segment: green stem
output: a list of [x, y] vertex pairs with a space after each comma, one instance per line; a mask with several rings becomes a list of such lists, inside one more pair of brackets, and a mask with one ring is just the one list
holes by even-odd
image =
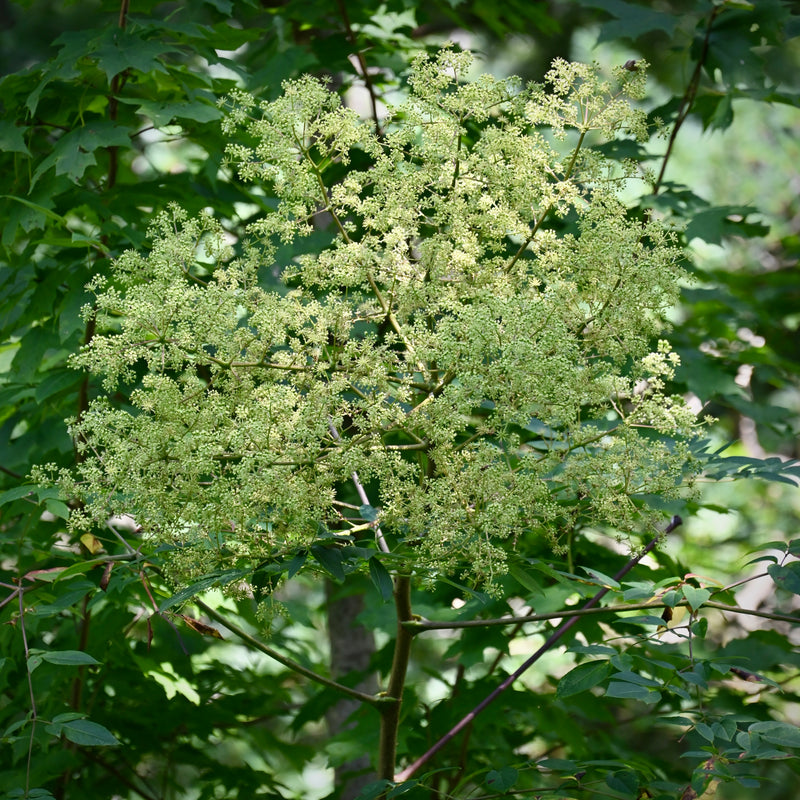
[[27, 797], [30, 789], [32, 762], [32, 758], [38, 714], [29, 661], [30, 655], [25, 626], [25, 609], [23, 599], [22, 578], [19, 578], [17, 591], [19, 606], [19, 625], [22, 636], [24, 654], [26, 665], [26, 675], [30, 700], [30, 720], [31, 728], [29, 738], [26, 762], [25, 781], [25, 797]]
[[411, 585], [409, 576], [397, 576], [395, 580], [394, 595], [397, 618], [397, 634], [395, 643], [393, 661], [385, 699], [391, 701], [380, 707], [381, 715], [380, 728], [378, 777], [387, 780], [394, 780], [398, 729], [399, 727], [402, 696], [410, 655], [413, 633], [405, 626], [412, 618], [410, 598], [410, 589]]

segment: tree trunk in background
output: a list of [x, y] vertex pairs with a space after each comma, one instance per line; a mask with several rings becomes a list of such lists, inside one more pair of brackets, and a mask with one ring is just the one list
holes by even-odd
[[[332, 676], [337, 679], [351, 672], [360, 672], [366, 675], [357, 687], [360, 691], [372, 694], [378, 691], [376, 676], [369, 672], [371, 657], [375, 649], [373, 633], [355, 620], [364, 609], [364, 587], [359, 578], [353, 577], [344, 586], [327, 581], [326, 586], [327, 610]], [[336, 768], [335, 778], [340, 800], [351, 800], [357, 796], [363, 787], [377, 779], [370, 763], [371, 742], [364, 742], [364, 754]], [[335, 735], [346, 726], [348, 717], [361, 706], [357, 700], [344, 699], [334, 706], [325, 714], [331, 735]]]

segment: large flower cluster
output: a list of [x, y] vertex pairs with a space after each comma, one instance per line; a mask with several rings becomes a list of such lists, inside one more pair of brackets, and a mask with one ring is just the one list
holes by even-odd
[[[126, 407], [101, 398], [72, 429], [85, 457], [75, 473], [61, 476], [66, 490], [84, 501], [70, 522], [77, 530], [123, 512], [134, 516], [147, 534], [174, 545], [187, 574], [200, 574], [223, 561], [288, 557], [323, 537], [329, 543], [375, 540], [391, 566], [430, 575], [462, 570], [485, 582], [502, 569], [505, 548], [543, 535], [556, 543], [566, 526], [591, 525], [636, 530], [646, 494], [673, 495], [687, 469], [687, 446], [696, 421], [681, 400], [664, 393], [677, 359], [663, 340], [651, 351], [678, 290], [680, 254], [667, 231], [653, 219], [630, 219], [618, 195], [632, 167], [607, 160], [596, 146], [609, 137], [647, 138], [643, 115], [629, 103], [643, 93], [645, 65], [617, 70], [609, 83], [592, 67], [557, 61], [543, 84], [523, 87], [516, 80], [468, 79], [471, 55], [447, 49], [435, 57], [420, 57], [412, 68], [407, 101], [391, 110], [383, 131], [377, 132], [316, 79], [287, 82], [279, 99], [265, 103], [239, 92], [227, 100], [228, 157], [242, 179], [262, 184], [275, 209], [248, 227], [247, 236], [234, 243], [211, 214], [190, 218], [175, 207], [157, 215], [149, 253], [128, 252], [119, 259], [111, 282], [95, 282], [96, 312], [111, 326], [74, 359], [76, 365], [102, 375], [110, 397], [122, 385], [135, 386]], [[278, 270], [283, 284], [270, 288], [264, 277]]]

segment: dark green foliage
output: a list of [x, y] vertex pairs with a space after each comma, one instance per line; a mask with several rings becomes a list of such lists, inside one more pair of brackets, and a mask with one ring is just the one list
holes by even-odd
[[[329, 738], [324, 716], [342, 695], [273, 660], [224, 625], [224, 620], [325, 679], [329, 673], [321, 583], [308, 581], [272, 594], [279, 581], [306, 569], [344, 583], [357, 567], [370, 578], [360, 621], [378, 636], [370, 667], [389, 675], [396, 632], [391, 573], [369, 548], [335, 548], [323, 535], [311, 548], [247, 573], [259, 596], [222, 601], [212, 590], [237, 585], [238, 570], [198, 576], [190, 587], [172, 587], [158, 570], [162, 553], [147, 551], [125, 521], [72, 542], [63, 533], [71, 499], [29, 484], [28, 475], [35, 464], [71, 465], [77, 457], [63, 420], [80, 416], [100, 389], [66, 362], [95, 333], [85, 284], [129, 247], [141, 248], [150, 215], [175, 200], [192, 214], [210, 206], [234, 235], [249, 218], [271, 210], [273, 199], [233, 180], [224, 164], [217, 100], [237, 85], [265, 99], [279, 96], [281, 82], [305, 72], [330, 76], [337, 88], [363, 84], [365, 65], [375, 99], [393, 87], [426, 34], [436, 46], [460, 25], [491, 57], [509, 37], [522, 37], [531, 56], [513, 70], [538, 79], [550, 55], [567, 55], [572, 36], [595, 24], [601, 42], [622, 42], [627, 58], [646, 58], [660, 87], [655, 115], [677, 127], [676, 143], [694, 119], [711, 132], [734, 126], [742, 99], [797, 109], [797, 8], [789, 2], [625, 2], [621, 0], [541, 3], [390, 0], [380, 10], [369, 0], [112, 4], [20, 2], [0, 6], [0, 192], [0, 798], [297, 798], [326, 796], [317, 782], [321, 770], [376, 751], [377, 710], [361, 704], [351, 727]], [[398, 740], [399, 768], [412, 763], [485, 699], [562, 620], [605, 585], [609, 611], [584, 614], [562, 641], [412, 776], [373, 783], [360, 797], [470, 797], [695, 798], [714, 785], [724, 800], [784, 798], [798, 791], [797, 673], [800, 667], [793, 630], [800, 581], [791, 529], [797, 518], [797, 459], [799, 361], [796, 190], [771, 217], [779, 232], [768, 239], [764, 211], [742, 196], [715, 203], [668, 169], [630, 213], [662, 212], [684, 226], [685, 240], [726, 246], [725, 264], [696, 259], [671, 338], [684, 360], [674, 389], [696, 394], [720, 420], [699, 456], [712, 479], [767, 478], [770, 489], [739, 479], [734, 494], [701, 495], [673, 509], [688, 517], [740, 508], [739, 527], [724, 538], [701, 530], [702, 542], [678, 532], [618, 584], [606, 579], [626, 563], [608, 532], [578, 526], [563, 557], [547, 550], [511, 560], [499, 598], [447, 582], [413, 590], [417, 624]], [[759, 618], [737, 614], [736, 582], [756, 573], [770, 584]], [[458, 625], [512, 615], [541, 615], [507, 624], [424, 632], [425, 619]], [[718, 450], [752, 420], [757, 450]], [[218, 620], [189, 602], [198, 593], [214, 608]], [[642, 155], [624, 141], [612, 157]], [[352, 689], [364, 676], [350, 673], [340, 683]], [[363, 503], [364, 521], [376, 511]]]

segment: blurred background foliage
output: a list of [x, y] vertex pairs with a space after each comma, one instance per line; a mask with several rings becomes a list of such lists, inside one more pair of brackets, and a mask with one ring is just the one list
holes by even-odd
[[[87, 281], [126, 248], [142, 246], [149, 215], [174, 200], [192, 213], [210, 206], [233, 232], [269, 205], [269, 197], [231, 179], [223, 165], [217, 99], [238, 86], [266, 99], [278, 95], [282, 81], [306, 72], [326, 76], [367, 116], [380, 115], [380, 101], [398, 91], [411, 54], [452, 40], [477, 52], [486, 71], [539, 80], [554, 56], [613, 64], [644, 57], [652, 66], [648, 110], [674, 131], [639, 154], [657, 179], [631, 195], [631, 214], [660, 213], [682, 228], [691, 274], [669, 336], [684, 360], [675, 387], [716, 418], [706, 453], [726, 447], [727, 462], [710, 455], [703, 493], [680, 508], [686, 523], [651, 560], [648, 581], [693, 575], [729, 586], [765, 570], [751, 559], [780, 552], [797, 535], [800, 503], [792, 459], [800, 458], [800, 190], [800, 3], [775, 0], [702, 2], [615, 0], [425, 0], [207, 0], [203, 2], [0, 2], [0, 583], [0, 791], [8, 797], [319, 798], [356, 790], [333, 784], [332, 769], [372, 750], [372, 718], [368, 709], [332, 738], [325, 731], [325, 714], [336, 698], [227, 635], [223, 642], [179, 615], [154, 611], [171, 594], [150, 562], [131, 562], [112, 529], [74, 543], [63, 536], [66, 499], [26, 484], [33, 464], [71, 462], [76, 458], [63, 419], [79, 415], [98, 389], [65, 362], [94, 332], [80, 316]], [[792, 796], [800, 789], [791, 736], [740, 759], [723, 759], [722, 730], [694, 728], [684, 743], [674, 728], [650, 724], [653, 709], [679, 708], [685, 697], [659, 707], [651, 694], [557, 696], [553, 687], [581, 654], [577, 638], [571, 655], [552, 654], [479, 722], [473, 735], [408, 797], [492, 796], [537, 785], [543, 797], [709, 797], [702, 779], [718, 768], [717, 798], [752, 798], [757, 775], [763, 800]], [[418, 638], [400, 751], [413, 757], [449, 728], [531, 652], [540, 628], [530, 626], [521, 642], [500, 627]], [[727, 660], [775, 681], [748, 683], [728, 674], [710, 689], [714, 713], [744, 727], [750, 719], [800, 723], [797, 635], [791, 624], [708, 611], [708, 630], [696, 638], [697, 657]], [[269, 632], [270, 645], [320, 673], [329, 671], [324, 590], [318, 584], [291, 585], [267, 607], [206, 596], [249, 631]], [[415, 611], [432, 619], [453, 606], [461, 617], [497, 617], [513, 609], [560, 610], [577, 589], [543, 576], [544, 595], [523, 569], [507, 579], [505, 600], [491, 600], [448, 585], [415, 597]], [[731, 589], [720, 599], [767, 612], [791, 613], [797, 606], [797, 573], [787, 570]], [[387, 672], [394, 621], [375, 588], [355, 581], [338, 591], [367, 595], [362, 622], [377, 638], [371, 668]], [[620, 559], [601, 532], [588, 532], [576, 544], [572, 559], [613, 575]], [[679, 671], [681, 646], [644, 637], [629, 651], [655, 671]], [[618, 620], [603, 630], [588, 621], [578, 629], [586, 642], [632, 635]], [[552, 757], [544, 790], [531, 761]]]

